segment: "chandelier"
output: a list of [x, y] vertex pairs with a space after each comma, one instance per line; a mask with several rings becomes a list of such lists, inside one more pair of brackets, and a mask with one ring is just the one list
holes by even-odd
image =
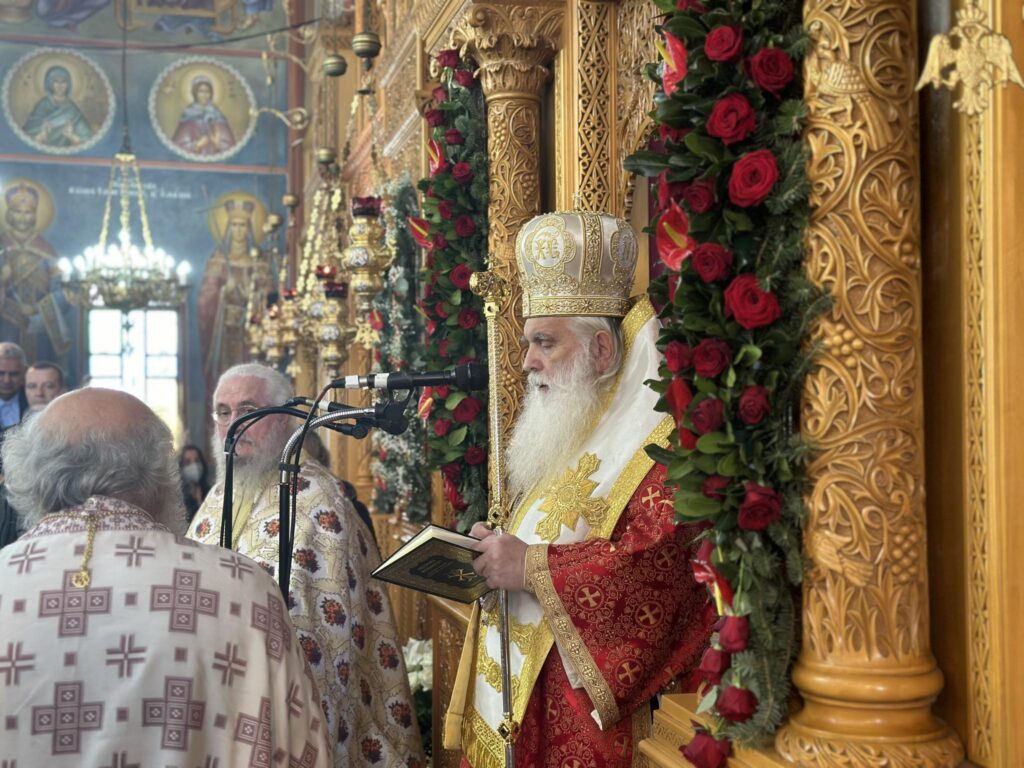
[[[184, 296], [191, 267], [187, 261], [177, 261], [162, 249], [154, 246], [150, 230], [137, 160], [132, 152], [128, 124], [126, 76], [126, 30], [122, 30], [122, 49], [121, 72], [122, 76], [123, 140], [121, 149], [113, 159], [98, 242], [73, 259], [62, 258], [58, 263], [67, 294], [80, 304], [86, 306], [100, 305], [125, 312], [154, 305], [172, 305], [180, 303]], [[141, 248], [132, 241], [131, 216], [131, 197], [137, 201], [142, 237]], [[115, 195], [120, 205], [116, 240], [109, 240], [112, 208]]]

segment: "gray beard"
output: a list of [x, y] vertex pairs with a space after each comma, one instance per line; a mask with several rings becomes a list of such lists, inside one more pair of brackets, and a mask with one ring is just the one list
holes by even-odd
[[[523, 407], [515, 426], [506, 451], [510, 497], [529, 492], [543, 482], [550, 482], [565, 471], [582, 447], [590, 432], [593, 418], [598, 414], [603, 388], [599, 386], [588, 354], [584, 351], [574, 360], [566, 374], [558, 379], [530, 374]], [[538, 389], [539, 384], [548, 384], [548, 391]]]
[[[269, 440], [259, 445], [254, 445], [255, 449], [251, 455], [245, 457], [235, 456], [233, 462], [233, 497], [237, 500], [247, 498], [254, 499], [263, 491], [275, 484], [278, 479], [277, 470], [288, 434], [278, 435], [272, 433], [268, 435]], [[214, 434], [211, 447], [216, 461], [217, 483], [223, 486], [226, 470], [226, 459], [223, 448], [223, 442]]]

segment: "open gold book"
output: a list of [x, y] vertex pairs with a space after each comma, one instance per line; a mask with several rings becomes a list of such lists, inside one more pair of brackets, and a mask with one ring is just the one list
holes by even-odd
[[490, 591], [485, 580], [473, 570], [472, 561], [478, 553], [471, 548], [478, 539], [440, 526], [429, 524], [373, 571], [371, 575], [376, 578], [406, 587], [465, 603], [470, 603]]

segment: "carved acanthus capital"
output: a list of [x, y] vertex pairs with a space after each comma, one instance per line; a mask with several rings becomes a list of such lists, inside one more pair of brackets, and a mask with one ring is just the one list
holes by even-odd
[[544, 3], [525, 5], [499, 2], [478, 3], [470, 7], [463, 19], [452, 32], [451, 45], [474, 59], [479, 67], [484, 94], [506, 93], [511, 92], [538, 95], [550, 74], [547, 65], [561, 47], [562, 28], [564, 9], [562, 3]]

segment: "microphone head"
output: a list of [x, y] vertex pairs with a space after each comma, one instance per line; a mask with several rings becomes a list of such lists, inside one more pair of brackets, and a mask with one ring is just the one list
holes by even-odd
[[455, 387], [463, 391], [469, 391], [486, 389], [489, 377], [487, 365], [479, 363], [470, 363], [461, 365], [454, 367], [455, 379]]

